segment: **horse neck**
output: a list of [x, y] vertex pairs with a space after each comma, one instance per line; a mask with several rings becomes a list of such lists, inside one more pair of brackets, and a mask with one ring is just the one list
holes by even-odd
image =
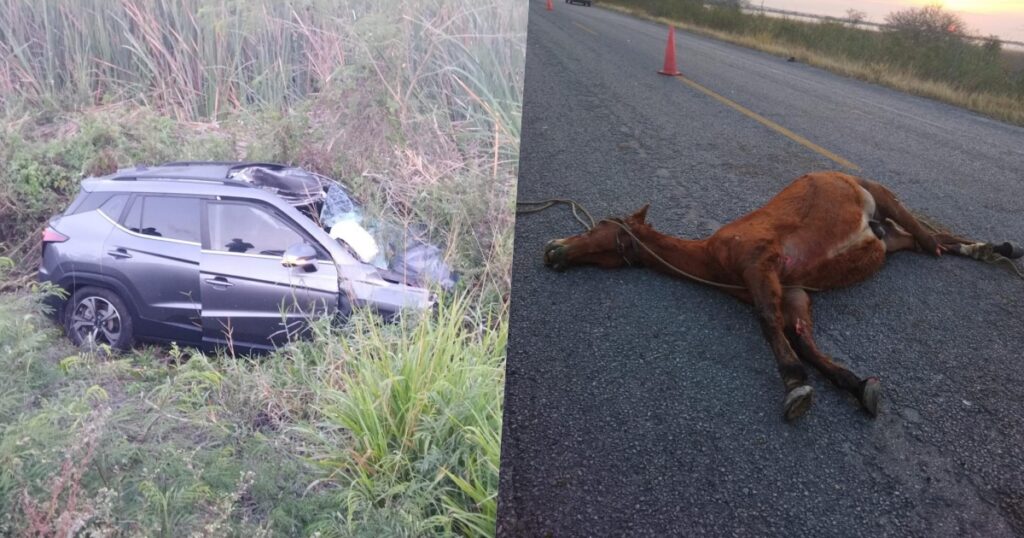
[[708, 254], [706, 240], [689, 240], [660, 233], [649, 227], [642, 227], [633, 231], [636, 235], [651, 251], [638, 246], [640, 258], [645, 266], [674, 276], [680, 276], [678, 272], [666, 266], [665, 261], [676, 269], [706, 280], [714, 280], [717, 276], [714, 269], [715, 265]]

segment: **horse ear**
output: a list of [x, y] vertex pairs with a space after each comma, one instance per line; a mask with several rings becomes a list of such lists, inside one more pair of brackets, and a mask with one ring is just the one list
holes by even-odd
[[646, 217], [650, 204], [646, 204], [630, 217], [630, 220], [633, 220], [639, 223], [646, 223]]

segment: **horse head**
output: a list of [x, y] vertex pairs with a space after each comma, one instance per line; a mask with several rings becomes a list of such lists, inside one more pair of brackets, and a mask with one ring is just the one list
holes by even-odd
[[558, 271], [562, 271], [573, 265], [595, 265], [605, 268], [613, 268], [640, 263], [634, 236], [635, 231], [650, 227], [645, 221], [649, 203], [632, 215], [624, 219], [610, 218], [602, 220], [586, 232], [565, 238], [552, 240], [544, 248], [544, 264]]

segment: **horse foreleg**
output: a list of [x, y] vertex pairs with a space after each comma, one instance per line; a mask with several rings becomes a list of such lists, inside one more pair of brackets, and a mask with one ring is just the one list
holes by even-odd
[[782, 299], [782, 288], [778, 275], [770, 269], [772, 263], [759, 263], [744, 272], [744, 278], [754, 304], [757, 309], [762, 330], [771, 347], [776, 359], [778, 370], [782, 378], [786, 392], [783, 404], [784, 408], [784, 418], [788, 421], [799, 417], [811, 406], [813, 395], [813, 389], [806, 384], [807, 376], [804, 368], [784, 333], [784, 318], [781, 305]]
[[810, 298], [806, 291], [799, 289], [787, 289], [784, 294], [782, 307], [785, 318], [785, 332], [792, 346], [801, 358], [812, 365], [836, 386], [853, 394], [872, 417], [877, 415], [881, 387], [877, 378], [871, 377], [862, 380], [846, 368], [818, 349], [813, 338], [813, 323]]

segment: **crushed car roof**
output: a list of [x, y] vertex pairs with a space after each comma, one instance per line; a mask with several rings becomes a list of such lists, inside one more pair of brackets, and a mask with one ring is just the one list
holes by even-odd
[[120, 169], [112, 174], [95, 178], [111, 180], [168, 179], [185, 179], [219, 181], [229, 180], [233, 172], [250, 167], [260, 167], [275, 170], [282, 170], [294, 167], [277, 163], [228, 161], [182, 161], [170, 162], [152, 166], [142, 165]]
[[[277, 163], [226, 161], [219, 162], [201, 161], [169, 162], [153, 166], [140, 165], [121, 169], [110, 175], [88, 178], [82, 182], [88, 191], [100, 188], [104, 190], [121, 190], [127, 182], [156, 182], [168, 186], [163, 182], [181, 181], [219, 185], [251, 187], [270, 192], [296, 206], [307, 205], [322, 199], [322, 177], [301, 168]], [[136, 186], [124, 190], [136, 190]]]

